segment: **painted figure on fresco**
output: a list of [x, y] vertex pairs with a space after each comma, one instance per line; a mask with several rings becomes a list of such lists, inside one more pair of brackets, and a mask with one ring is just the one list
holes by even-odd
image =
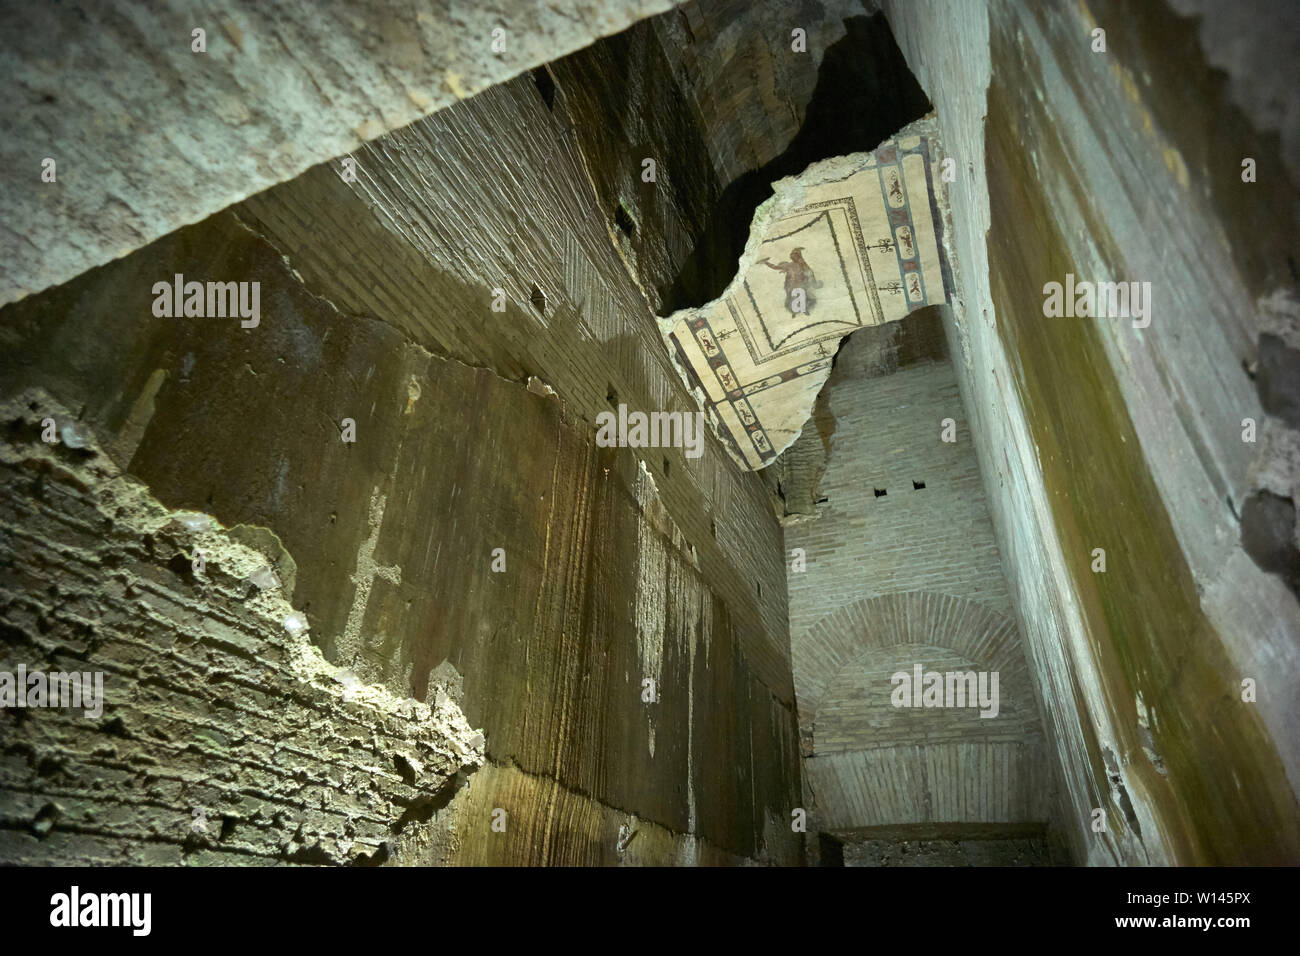
[[813, 290], [820, 287], [822, 283], [817, 279], [813, 270], [805, 260], [802, 253], [803, 247], [795, 247], [790, 252], [790, 261], [773, 264], [766, 256], [758, 261], [769, 268], [784, 273], [784, 285], [786, 300], [786, 307], [792, 315], [811, 313], [815, 300]]

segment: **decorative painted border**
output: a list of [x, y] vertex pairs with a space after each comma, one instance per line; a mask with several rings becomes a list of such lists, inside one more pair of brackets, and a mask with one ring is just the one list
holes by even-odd
[[[921, 267], [921, 251], [903, 166], [903, 157], [915, 155], [922, 159], [940, 274], [939, 283], [948, 298], [953, 294], [953, 283], [942, 245], [942, 221], [939, 216], [927, 139], [921, 136], [917, 145], [903, 150], [894, 138], [875, 152], [877, 176], [892, 236], [872, 245], [885, 253], [891, 243], [900, 278], [879, 284], [874, 276], [854, 199], [849, 195], [804, 206], [782, 219], [783, 223], [821, 209], [825, 211], [794, 231], [810, 228], [825, 216], [853, 308], [855, 322], [839, 321], [840, 330], [784, 348], [772, 342], [770, 331], [746, 281], [741, 281], [763, 335], [773, 351], [761, 358], [750, 328], [731, 296], [725, 300], [735, 331], [739, 332], [753, 367], [816, 346], [819, 358], [748, 384], [741, 384], [727, 355], [723, 340], [735, 333], [731, 330], [718, 334], [707, 317], [698, 317], [687, 323], [717, 387], [707, 388], [698, 377], [701, 371], [688, 361], [679, 341], [675, 343], [679, 358], [716, 408], [713, 416], [718, 432], [747, 461], [763, 468], [776, 459], [771, 442], [748, 399], [752, 396], [807, 375], [828, 371], [833, 356], [823, 344], [832, 339], [840, 339], [863, 326], [862, 316], [831, 211], [836, 208], [844, 209], [875, 324], [884, 323], [880, 293], [905, 295], [910, 313], [931, 304], [925, 274]], [[896, 170], [901, 205], [891, 205], [885, 182], [886, 169]], [[722, 405], [729, 405], [749, 441], [744, 444], [720, 413]], [[763, 245], [789, 237], [793, 232], [763, 240]], [[915, 297], [907, 294], [905, 283], [917, 290]], [[912, 255], [904, 255], [910, 240]]]

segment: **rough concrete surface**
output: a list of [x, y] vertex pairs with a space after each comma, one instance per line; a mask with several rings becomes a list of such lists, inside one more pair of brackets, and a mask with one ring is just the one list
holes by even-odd
[[[0, 109], [0, 162], [9, 176], [0, 204], [0, 305], [71, 278], [410, 122], [671, 6], [670, 0], [463, 3], [459, 0], [373, 0], [324, 3], [168, 0], [149, 4], [39, 4], [7, 2], [0, 7], [0, 69], [9, 84]], [[55, 160], [55, 182], [41, 180], [45, 158]], [[196, 28], [204, 30], [206, 52], [194, 52]]]

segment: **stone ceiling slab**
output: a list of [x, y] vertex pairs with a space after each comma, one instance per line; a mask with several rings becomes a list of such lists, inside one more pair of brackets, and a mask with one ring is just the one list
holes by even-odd
[[[95, 4], [80, 8], [51, 4], [17, 4], [0, 7], [0, 69], [9, 81], [0, 109], [0, 163], [10, 176], [0, 200], [0, 305], [67, 280], [371, 140], [543, 62], [558, 58], [672, 6], [670, 0], [560, 0], [544, 4], [513, 0], [478, 3], [372, 0], [323, 5], [290, 0], [272, 5], [240, 0], [200, 5], [178, 0], [151, 4]], [[42, 179], [46, 159], [54, 159], [54, 182]], [[203, 52], [197, 51], [196, 30], [203, 30]]]

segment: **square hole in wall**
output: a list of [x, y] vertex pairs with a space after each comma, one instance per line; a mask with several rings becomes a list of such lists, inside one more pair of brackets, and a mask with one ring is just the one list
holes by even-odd
[[531, 288], [530, 301], [538, 313], [544, 316], [546, 312], [547, 299], [542, 290], [534, 283]]
[[918, 482], [914, 480], [913, 485], [914, 490], [922, 490], [926, 488], [926, 483], [923, 481]]
[[539, 93], [548, 109], [553, 111], [556, 92], [556, 86], [554, 80], [546, 66], [540, 66], [532, 70], [532, 76]]
[[886, 496], [887, 492], [886, 489], [873, 488], [875, 498]]
[[619, 229], [630, 239], [635, 238], [636, 227], [635, 222], [626, 208], [624, 204], [620, 202], [616, 208], [614, 216], [615, 222]]

